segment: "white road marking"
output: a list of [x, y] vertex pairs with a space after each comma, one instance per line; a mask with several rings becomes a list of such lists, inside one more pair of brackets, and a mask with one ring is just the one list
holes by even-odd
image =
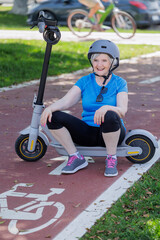
[[61, 175], [61, 172], [62, 168], [66, 166], [67, 161], [64, 161], [63, 163], [59, 165], [59, 166], [49, 173], [49, 175]]
[[160, 81], [160, 76], [159, 76], [145, 80], [144, 80], [139, 83], [144, 84], [149, 84], [154, 83]]
[[155, 162], [160, 158], [160, 140], [159, 138], [158, 144], [158, 148], [152, 160], [144, 164], [135, 164], [130, 167], [124, 174], [105, 191], [90, 205], [76, 218], [61, 232], [55, 237], [54, 236], [54, 240], [61, 240], [59, 239], [68, 240], [76, 240], [81, 237], [86, 233], [86, 229], [90, 229], [100, 217], [102, 217], [112, 205], [115, 202], [125, 193], [127, 189], [131, 187], [136, 181], [140, 179], [143, 174], [150, 169]]
[[[56, 221], [61, 217], [65, 209], [65, 206], [61, 203], [60, 202], [48, 201], [49, 197], [54, 195], [55, 194], [60, 194], [66, 189], [56, 188], [50, 188], [50, 192], [46, 194], [40, 194], [17, 192], [16, 191], [18, 187], [30, 187], [34, 184], [20, 183], [14, 186], [9, 190], [5, 192], [0, 194], [0, 218], [2, 219], [6, 219], [10, 220], [8, 227], [8, 231], [13, 234], [23, 235], [35, 232], [47, 227]], [[43, 211], [46, 206], [51, 206], [55, 208], [57, 208], [56, 215], [53, 210], [53, 218], [48, 221], [40, 226], [22, 231], [19, 230], [17, 226], [17, 222], [20, 220], [28, 220], [30, 221], [39, 220], [42, 216]], [[8, 196], [9, 198], [13, 197], [17, 197], [28, 198], [28, 203], [20, 205], [13, 209], [8, 208]], [[34, 201], [32, 200], [30, 202], [30, 199], [35, 199]], [[33, 212], [32, 213], [33, 210], [37, 210]]]

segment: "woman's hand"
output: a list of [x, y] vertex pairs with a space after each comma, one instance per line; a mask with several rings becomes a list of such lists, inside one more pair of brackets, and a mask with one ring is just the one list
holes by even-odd
[[95, 112], [94, 119], [94, 123], [98, 125], [101, 125], [104, 121], [104, 117], [107, 111], [111, 109], [108, 108], [110, 107], [106, 105], [101, 107]]
[[45, 127], [47, 120], [50, 122], [51, 122], [52, 114], [51, 107], [50, 106], [46, 108], [43, 112], [41, 116], [41, 117], [40, 121], [41, 125]]

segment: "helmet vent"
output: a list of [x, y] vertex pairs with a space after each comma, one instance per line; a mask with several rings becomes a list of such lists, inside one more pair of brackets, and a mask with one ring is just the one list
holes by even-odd
[[101, 48], [107, 48], [107, 46], [101, 46]]

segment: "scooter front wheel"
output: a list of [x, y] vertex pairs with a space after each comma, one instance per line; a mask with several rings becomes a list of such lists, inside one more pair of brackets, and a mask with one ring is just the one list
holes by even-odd
[[130, 137], [126, 140], [126, 144], [133, 147], [140, 147], [142, 149], [142, 153], [140, 155], [130, 156], [125, 157], [130, 161], [134, 163], [139, 163], [137, 164], [145, 163], [151, 160], [155, 153], [155, 147], [152, 141], [147, 137], [143, 135], [138, 135], [138, 134]]
[[29, 152], [28, 149], [29, 134], [25, 134], [27, 135], [20, 135], [17, 139], [15, 143], [15, 150], [18, 156], [22, 159], [29, 162], [33, 162], [38, 160], [42, 158], [45, 154], [47, 149], [47, 146], [44, 141], [40, 136], [38, 136], [36, 146], [34, 151], [33, 152]]

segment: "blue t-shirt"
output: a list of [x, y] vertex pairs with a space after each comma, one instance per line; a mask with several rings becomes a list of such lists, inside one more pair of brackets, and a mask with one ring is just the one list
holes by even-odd
[[82, 120], [91, 126], [97, 127], [97, 124], [94, 123], [94, 117], [95, 111], [99, 109], [100, 107], [105, 105], [116, 106], [117, 104], [117, 94], [121, 92], [128, 92], [127, 83], [124, 79], [112, 73], [112, 76], [110, 80], [106, 86], [104, 86], [108, 88], [108, 92], [103, 94], [103, 101], [101, 102], [96, 102], [96, 99], [99, 94], [102, 87], [97, 84], [94, 73], [92, 73], [79, 79], [75, 84], [77, 86], [81, 89], [82, 106], [83, 108], [82, 116]]

